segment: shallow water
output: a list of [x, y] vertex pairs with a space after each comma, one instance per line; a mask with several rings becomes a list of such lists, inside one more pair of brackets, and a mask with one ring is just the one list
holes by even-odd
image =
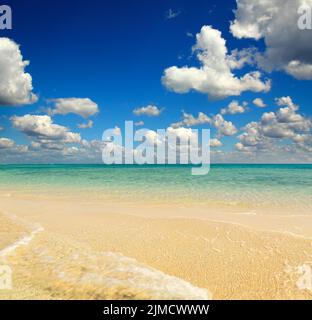
[[68, 194], [77, 192], [98, 198], [105, 197], [117, 198], [119, 200], [151, 200], [167, 202], [189, 202], [204, 203], [221, 202], [229, 205], [252, 204], [255, 208], [259, 206], [284, 207], [296, 214], [301, 214], [303, 209], [307, 213], [312, 212], [312, 165], [230, 165], [212, 165], [209, 175], [201, 176], [191, 176], [191, 166], [116, 166], [94, 165], [0, 165], [0, 191], [4, 194], [15, 192], [44, 194], [52, 192], [56, 195], [64, 196]]

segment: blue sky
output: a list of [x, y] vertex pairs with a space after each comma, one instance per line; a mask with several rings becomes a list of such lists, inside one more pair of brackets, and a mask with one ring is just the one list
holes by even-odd
[[[13, 11], [13, 30], [0, 30], [0, 38], [7, 38], [19, 45], [22, 58], [31, 62], [24, 70], [31, 75], [33, 92], [38, 98], [36, 102], [7, 105], [3, 102], [0, 108], [0, 138], [10, 139], [17, 146], [29, 147], [32, 142], [42, 143], [43, 138], [13, 123], [12, 117], [22, 117], [26, 115], [48, 115], [56, 125], [67, 127], [70, 132], [78, 133], [85, 141], [100, 140], [104, 129], [117, 126], [122, 128], [125, 120], [144, 121], [144, 127], [151, 129], [165, 128], [181, 120], [182, 110], [196, 118], [198, 113], [202, 112], [212, 119], [234, 100], [240, 105], [247, 101], [247, 108], [243, 113], [223, 114], [223, 120], [232, 122], [238, 131], [233, 134], [221, 135], [216, 126], [209, 123], [197, 124], [196, 128], [211, 127], [213, 137], [219, 140], [223, 145], [214, 150], [217, 162], [292, 162], [311, 162], [311, 126], [307, 123], [304, 130], [296, 130], [277, 138], [265, 136], [257, 145], [243, 144], [240, 149], [235, 146], [243, 140], [238, 137], [245, 132], [244, 126], [252, 122], [259, 122], [264, 112], [277, 112], [281, 108], [289, 108], [289, 102], [277, 106], [275, 98], [290, 97], [291, 103], [300, 107], [295, 113], [308, 120], [311, 115], [311, 75], [298, 75], [298, 70], [289, 72], [286, 66], [293, 61], [300, 61], [308, 70], [310, 63], [306, 57], [312, 50], [308, 40], [312, 41], [312, 30], [305, 30], [303, 39], [293, 46], [298, 46], [293, 55], [280, 62], [268, 55], [264, 63], [247, 64], [241, 69], [232, 70], [233, 76], [238, 77], [253, 71], [261, 71], [261, 79], [271, 79], [270, 90], [243, 90], [239, 94], [213, 98], [210, 89], [200, 90], [192, 88], [185, 93], [178, 93], [179, 82], [170, 87], [161, 80], [167, 68], [174, 66], [180, 68], [184, 66], [202, 68], [196, 52], [191, 49], [197, 43], [196, 36], [204, 25], [220, 31], [229, 54], [235, 49], [241, 50], [254, 47], [257, 53], [264, 55], [270, 46], [274, 48], [274, 40], [279, 39], [275, 34], [263, 33], [261, 38], [241, 36], [240, 32], [245, 32], [248, 24], [244, 7], [248, 1], [242, 0], [241, 20], [235, 32], [230, 30], [231, 23], [235, 18], [236, 1], [209, 1], [205, 0], [183, 1], [160, 0], [156, 1], [135, 0], [131, 1], [40, 1], [30, 0], [25, 1], [6, 1]], [[98, 106], [99, 112], [87, 118], [71, 113], [67, 114], [53, 113], [56, 99], [88, 98]], [[5, 162], [19, 162], [23, 159], [28, 162], [40, 162], [49, 161], [51, 155], [41, 148], [13, 152], [12, 145], [3, 140], [3, 146], [0, 150], [0, 161]], [[155, 106], [162, 110], [159, 116], [134, 115], [132, 110], [147, 106]], [[296, 159], [292, 148], [288, 156], [286, 151], [274, 149], [276, 156], [271, 159], [268, 155], [272, 153], [272, 144], [280, 146], [289, 145], [296, 150]], [[286, 26], [294, 21], [296, 12], [285, 5], [285, 18], [283, 22]], [[87, 161], [91, 159], [66, 158], [63, 151], [56, 159], [54, 151], [52, 161]], [[251, 102], [259, 97], [266, 103], [266, 108], [259, 108]], [[93, 128], [81, 129], [76, 125], [92, 120]], [[257, 0], [260, 7], [254, 9], [254, 16], [267, 9]], [[66, 147], [84, 148], [78, 141], [72, 144], [66, 143]], [[300, 6], [301, 0], [295, 0], [296, 5]], [[215, 31], [208, 30], [208, 37]], [[283, 129], [289, 130], [282, 122]], [[285, 46], [292, 42], [287, 40]], [[3, 78], [3, 82], [10, 81]]]

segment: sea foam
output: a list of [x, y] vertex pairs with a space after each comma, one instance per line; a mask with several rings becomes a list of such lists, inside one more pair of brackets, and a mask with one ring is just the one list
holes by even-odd
[[197, 287], [190, 283], [177, 277], [169, 275], [139, 262], [135, 258], [130, 258], [118, 253], [109, 252], [93, 253], [88, 254], [82, 253], [61, 258], [53, 259], [55, 261], [50, 261], [54, 268], [54, 273], [58, 279], [57, 283], [63, 283], [59, 289], [66, 290], [70, 287], [74, 295], [82, 289], [86, 292], [90, 292], [89, 298], [94, 298], [93, 294], [104, 299], [147, 299], [210, 300], [213, 296], [207, 289]]

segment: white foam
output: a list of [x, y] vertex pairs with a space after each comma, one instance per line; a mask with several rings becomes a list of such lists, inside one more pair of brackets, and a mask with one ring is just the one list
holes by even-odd
[[19, 239], [13, 243], [4, 248], [4, 249], [0, 250], [0, 258], [5, 258], [9, 255], [13, 253], [14, 253], [15, 250], [21, 246], [27, 246], [33, 239], [37, 234], [45, 230], [44, 229], [40, 224], [38, 224], [30, 223], [22, 219], [11, 213], [6, 212], [2, 212], [2, 214], [3, 214], [13, 221], [22, 225], [31, 230], [29, 234]]
[[3, 258], [4, 258], [11, 254], [18, 248], [21, 246], [27, 246], [33, 239], [36, 235], [38, 233], [43, 231], [44, 229], [40, 226], [34, 230], [28, 235], [19, 239], [12, 244], [9, 245], [0, 251], [0, 257]]
[[[64, 257], [62, 262], [58, 259], [53, 262], [55, 268], [55, 272], [60, 279], [73, 285], [92, 285], [98, 288], [96, 291], [100, 288], [105, 292], [124, 292], [133, 297], [143, 296], [150, 299], [205, 300], [210, 300], [213, 296], [207, 289], [197, 287], [190, 283], [177, 277], [166, 274], [163, 272], [145, 265], [132, 258], [127, 257], [121, 254], [108, 252], [103, 253], [81, 254], [78, 259], [74, 259], [74, 255], [69, 257]], [[79, 268], [79, 276], [73, 271], [76, 267]]]
[[[208, 289], [196, 287], [189, 282], [145, 265], [132, 258], [117, 253], [109, 252], [97, 252], [86, 250], [80, 251], [69, 255], [57, 256], [53, 257], [53, 253], [46, 251], [39, 255], [44, 263], [44, 268], [50, 265], [58, 278], [66, 282], [70, 282], [73, 289], [76, 285], [94, 285], [97, 289], [101, 288], [105, 292], [122, 292], [133, 297], [138, 297], [142, 296], [152, 299], [171, 299], [210, 300], [212, 296]], [[29, 234], [19, 239], [0, 251], [0, 258], [5, 258], [13, 253], [22, 246], [27, 246], [33, 240], [36, 235], [45, 230], [40, 224], [31, 224], [11, 214], [6, 213], [7, 216], [31, 230]], [[79, 269], [78, 276], [75, 270]]]
[[254, 211], [249, 211], [245, 212], [240, 212], [237, 214], [242, 215], [250, 215], [255, 216], [258, 214]]

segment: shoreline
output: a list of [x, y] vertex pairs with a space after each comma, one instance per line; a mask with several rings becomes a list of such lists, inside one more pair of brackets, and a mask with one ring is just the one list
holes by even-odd
[[298, 214], [294, 214], [292, 209], [287, 208], [287, 204], [282, 207], [268, 206], [258, 207], [253, 203], [236, 203], [216, 201], [197, 204], [196, 201], [186, 202], [173, 201], [170, 203], [161, 200], [155, 201], [154, 199], [148, 200], [144, 198], [123, 199], [105, 194], [98, 197], [93, 197], [85, 193], [68, 192], [68, 188], [66, 193], [64, 190], [61, 197], [51, 192], [44, 195], [33, 192], [25, 193], [0, 193], [1, 204], [0, 209], [8, 212], [13, 211], [14, 214], [18, 213], [26, 217], [24, 210], [19, 209], [24, 206], [19, 205], [15, 206], [15, 202], [30, 207], [29, 211], [36, 211], [39, 203], [43, 208], [49, 206], [49, 211], [61, 211], [62, 207], [66, 207], [68, 211], [80, 212], [83, 207], [84, 212], [101, 214], [108, 211], [112, 213], [121, 214], [144, 218], [191, 219], [232, 224], [258, 231], [271, 232], [275, 232], [283, 234], [287, 233], [296, 237], [308, 239], [312, 239], [312, 211], [297, 207]]

